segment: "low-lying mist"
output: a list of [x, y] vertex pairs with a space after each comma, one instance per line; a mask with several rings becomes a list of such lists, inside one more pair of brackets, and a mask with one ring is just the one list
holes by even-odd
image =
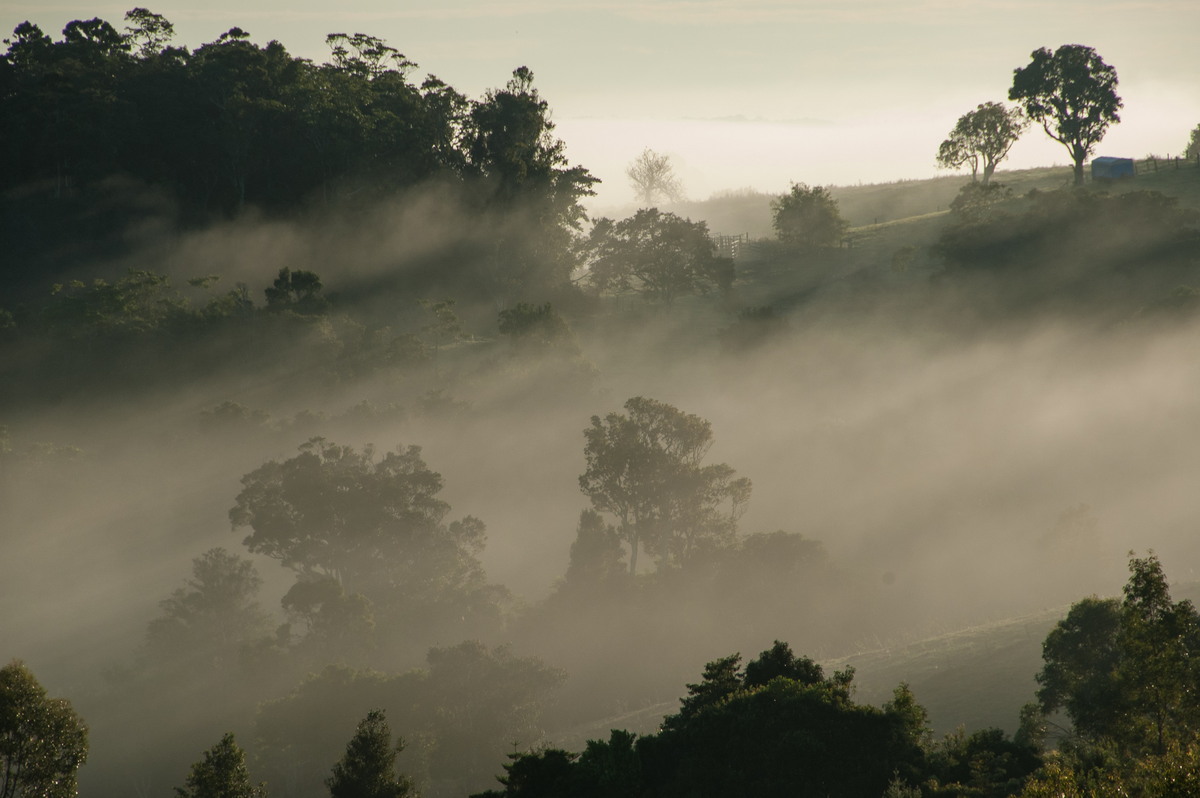
[[[76, 692], [82, 714], [95, 707], [93, 762], [81, 773], [85, 791], [114, 791], [138, 757], [159, 757], [138, 792], [162, 792], [228, 724], [253, 741], [256, 703], [288, 696], [305, 674], [284, 668], [240, 685], [246, 700], [236, 714], [202, 708], [216, 686], [177, 691], [180, 704], [115, 708], [118, 691], [133, 689], [149, 622], [161, 613], [160, 602], [188, 581], [191, 561], [217, 546], [253, 561], [263, 580], [257, 599], [276, 626], [285, 620], [280, 601], [295, 576], [273, 559], [247, 552], [228, 518], [243, 477], [268, 461], [287, 461], [311, 438], [381, 453], [412, 445], [443, 479], [450, 519], [476, 516], [487, 525], [481, 560], [489, 583], [507, 588], [504, 622], [478, 636], [486, 647], [510, 644], [517, 657], [538, 657], [567, 676], [542, 721], [550, 741], [578, 726], [674, 699], [706, 659], [787, 640], [797, 652], [828, 659], [1058, 606], [1090, 593], [1113, 594], [1123, 581], [1126, 552], [1154, 549], [1175, 578], [1194, 578], [1200, 471], [1200, 374], [1194, 321], [1140, 322], [1038, 313], [965, 325], [951, 293], [926, 301], [930, 274], [889, 275], [896, 294], [866, 303], [843, 303], [845, 286], [779, 304], [783, 323], [756, 344], [734, 347], [724, 335], [743, 303], [737, 295], [701, 296], [658, 307], [633, 296], [580, 300], [562, 312], [574, 335], [567, 351], [526, 351], [497, 332], [496, 312], [528, 297], [470, 297], [457, 306], [465, 333], [439, 343], [422, 359], [372, 358], [367, 345], [346, 368], [351, 316], [367, 331], [433, 336], [423, 283], [400, 291], [405, 267], [429, 269], [473, 248], [452, 248], [466, 219], [435, 192], [422, 199], [324, 223], [241, 221], [160, 240], [109, 267], [159, 269], [179, 281], [208, 272], [249, 284], [253, 299], [282, 267], [319, 272], [334, 303], [328, 319], [281, 326], [227, 364], [209, 357], [193, 378], [65, 391], [35, 405], [5, 402], [8, 450], [3, 453], [0, 637], [57, 694]], [[639, 395], [710, 421], [714, 439], [705, 463], [727, 463], [754, 486], [739, 528], [742, 539], [782, 530], [809, 542], [779, 574], [757, 575], [754, 554], [691, 572], [639, 560], [640, 582], [580, 595], [563, 583], [586, 498], [580, 490], [585, 427]], [[427, 645], [411, 643], [351, 663], [394, 675], [426, 667]], [[116, 718], [142, 720], [115, 743]], [[429, 645], [449, 648], [464, 642], [448, 630]], [[323, 341], [334, 356], [304, 358]], [[196, 350], [180, 346], [180, 375]], [[499, 760], [478, 764], [485, 776], [499, 771]], [[136, 373], [136, 363], [113, 363], [117, 373]]]

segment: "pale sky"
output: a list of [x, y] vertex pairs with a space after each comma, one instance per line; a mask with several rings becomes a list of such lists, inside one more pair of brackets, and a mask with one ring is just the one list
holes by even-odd
[[[143, 1], [176, 24], [176, 43], [195, 47], [238, 25], [260, 44], [276, 38], [294, 55], [325, 61], [327, 32], [362, 32], [380, 37], [418, 63], [415, 78], [431, 72], [473, 98], [506, 82], [514, 67], [528, 65], [551, 108], [569, 158], [603, 180], [595, 206], [602, 210], [632, 199], [623, 168], [645, 147], [671, 155], [689, 197], [700, 200], [720, 191], [749, 188], [782, 193], [793, 180], [814, 184], [854, 184], [934, 177], [936, 148], [959, 116], [983, 101], [1005, 101], [1013, 69], [1025, 66], [1033, 49], [1070, 43], [1090, 45], [1118, 72], [1125, 109], [1096, 153], [1132, 157], [1179, 154], [1200, 118], [1200, 3], [1195, 0], [790, 0], [530, 0], [526, 2], [358, 0], [331, 3], [308, 0]], [[57, 39], [66, 21], [100, 16], [119, 28], [133, 1], [83, 3], [57, 0], [0, 0], [0, 26], [7, 32], [27, 18]], [[1033, 127], [1014, 148], [1006, 165], [1014, 168], [1070, 163], [1065, 150]]]

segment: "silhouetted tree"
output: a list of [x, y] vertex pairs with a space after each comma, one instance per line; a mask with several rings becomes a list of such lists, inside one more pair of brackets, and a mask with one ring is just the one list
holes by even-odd
[[1032, 52], [1030, 65], [1014, 70], [1013, 84], [1007, 98], [1021, 103], [1028, 118], [1041, 123], [1046, 133], [1065, 147], [1073, 160], [1075, 186], [1084, 183], [1083, 163], [1102, 139], [1110, 124], [1120, 121], [1118, 111], [1124, 104], [1115, 91], [1118, 82], [1116, 70], [1104, 62], [1092, 47], [1074, 44], [1060, 46], [1053, 54], [1044, 47]]
[[464, 138], [468, 161], [468, 172], [480, 180], [479, 189], [495, 219], [492, 273], [485, 275], [494, 289], [500, 293], [562, 290], [568, 283], [576, 262], [571, 251], [572, 237], [587, 217], [580, 200], [594, 193], [592, 186], [598, 182], [584, 167], [568, 165], [563, 142], [554, 137], [549, 107], [533, 85], [533, 73], [528, 67], [519, 67], [504, 88], [493, 90], [471, 105]]
[[280, 269], [278, 275], [271, 286], [264, 290], [267, 302], [267, 309], [275, 311], [287, 310], [303, 315], [312, 315], [324, 312], [328, 306], [328, 300], [321, 294], [323, 287], [320, 277], [314, 272], [302, 270], [293, 271], [285, 267]]
[[940, 146], [937, 157], [938, 165], [945, 168], [957, 168], [969, 163], [972, 170], [972, 181], [976, 180], [981, 164], [983, 169], [982, 184], [987, 185], [999, 162], [1003, 160], [1020, 135], [1027, 123], [1019, 108], [1009, 109], [997, 102], [986, 102], [960, 117], [950, 135]]

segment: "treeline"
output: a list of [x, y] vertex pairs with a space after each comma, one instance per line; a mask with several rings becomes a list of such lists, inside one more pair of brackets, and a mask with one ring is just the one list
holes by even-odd
[[[711, 662], [656, 733], [640, 736], [614, 728], [606, 740], [590, 740], [580, 754], [552, 747], [510, 754], [499, 788], [478, 794], [478, 798], [685, 796], [882, 796], [886, 798], [947, 798], [951, 796], [1101, 798], [1135, 795], [1193, 796], [1200, 782], [1200, 744], [1194, 656], [1200, 643], [1200, 615], [1189, 601], [1173, 601], [1159, 560], [1131, 557], [1123, 599], [1088, 598], [1076, 603], [1045, 640], [1037, 699], [1022, 710], [1020, 730], [1011, 738], [996, 728], [932, 737], [925, 711], [904, 683], [881, 708], [853, 701], [853, 668], [826, 676], [821, 666], [779, 641], [743, 666], [738, 653]], [[318, 779], [333, 797], [370, 795], [398, 798], [415, 794], [413, 779], [397, 770], [397, 755], [413, 744], [429, 746], [423, 737], [394, 740], [382, 703], [409, 692], [410, 702], [439, 706], [440, 724], [460, 716], [449, 708], [468, 706], [468, 692], [495, 667], [540, 671], [533, 663], [464, 646], [430, 654], [431, 671], [389, 678], [365, 673], [356, 677], [368, 690], [356, 697], [376, 705], [359, 722], [339, 761], [330, 749], [294, 744], [281, 749], [279, 780], [254, 786], [242, 750], [228, 733], [194, 764], [181, 796], [255, 795], [308, 793]], [[37, 744], [0, 747], [6, 794], [74, 795], [75, 772], [88, 756], [87, 729], [66, 700], [49, 698], [28, 669], [16, 662], [0, 670], [0, 699], [13, 710], [0, 715], [0, 741], [34, 740]], [[323, 715], [295, 714], [305, 693], [323, 693], [320, 682], [348, 681], [350, 673], [331, 670], [286, 700], [264, 706], [266, 735], [284, 733], [296, 739], [326, 736], [352, 708], [328, 705]], [[440, 765], [453, 771], [475, 766], [467, 749]], [[482, 739], [512, 728], [471, 725], [469, 736]], [[512, 677], [497, 682], [509, 690]], [[441, 668], [460, 671], [446, 678]], [[554, 678], [542, 668], [539, 679]]]
[[[130, 179], [175, 203], [185, 224], [236, 214], [250, 205], [270, 213], [324, 206], [357, 209], [415, 187], [437, 183], [484, 225], [492, 261], [486, 275], [488, 288], [560, 288], [569, 275], [568, 235], [585, 218], [580, 203], [597, 180], [581, 167], [569, 165], [529, 68], [517, 68], [506, 85], [472, 101], [432, 75], [417, 82], [409, 77], [417, 66], [382, 40], [363, 34], [329, 34], [330, 61], [319, 64], [293, 56], [276, 40], [260, 47], [239, 27], [193, 49], [173, 45], [173, 25], [160, 15], [138, 7], [127, 14], [123, 31], [101, 19], [69, 22], [57, 41], [29, 21], [17, 26], [0, 63], [0, 188], [7, 196], [5, 212], [25, 233], [9, 232], [21, 251], [35, 252], [56, 237], [69, 236], [87, 214], [69, 215], [73, 202], [102, 212], [104, 181]], [[31, 276], [14, 262], [9, 280]]]

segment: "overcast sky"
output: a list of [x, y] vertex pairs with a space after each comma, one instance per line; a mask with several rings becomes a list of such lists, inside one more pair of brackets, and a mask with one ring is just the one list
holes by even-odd
[[[364, 32], [383, 38], [419, 64], [418, 74], [433, 73], [471, 97], [504, 83], [515, 67], [528, 64], [551, 107], [570, 158], [603, 179], [599, 207], [630, 199], [623, 168], [645, 146], [671, 155], [692, 198], [748, 187], [780, 193], [794, 180], [815, 184], [855, 184], [934, 176], [936, 148], [962, 113], [987, 100], [1005, 100], [1014, 68], [1026, 65], [1033, 49], [1071, 43], [1092, 45], [1118, 72], [1125, 109], [1096, 154], [1131, 156], [1177, 154], [1200, 119], [1200, 3], [1195, 0], [761, 0], [529, 0], [523, 3], [488, 0], [346, 0], [334, 3], [311, 0], [148, 0], [149, 8], [176, 23], [177, 43], [195, 47], [238, 25], [260, 44], [276, 38], [294, 54], [324, 62], [328, 32]], [[66, 21], [100, 16], [120, 28], [131, 3], [0, 0], [0, 22], [7, 32], [27, 18], [57, 38]], [[1039, 129], [1030, 129], [1009, 158], [1013, 168], [1070, 162], [1065, 151]]]

